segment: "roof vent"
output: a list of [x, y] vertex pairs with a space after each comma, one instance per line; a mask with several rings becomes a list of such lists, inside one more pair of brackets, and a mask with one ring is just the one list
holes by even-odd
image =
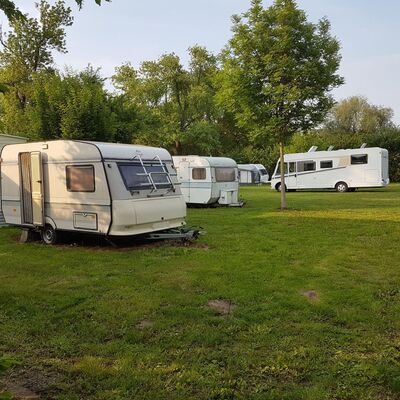
[[332, 145], [330, 145], [327, 150], [328, 151], [332, 151], [334, 148], [334, 146]]
[[367, 143], [363, 143], [360, 147], [362, 149], [366, 148], [367, 147]]
[[315, 152], [318, 148], [318, 146], [313, 146], [307, 151], [310, 152]]

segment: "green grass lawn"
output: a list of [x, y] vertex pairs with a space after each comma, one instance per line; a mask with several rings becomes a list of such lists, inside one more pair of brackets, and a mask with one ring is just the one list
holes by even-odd
[[[209, 233], [191, 247], [168, 245], [119, 249], [63, 245], [51, 247], [39, 243], [19, 244], [17, 229], [0, 228], [0, 371], [3, 386], [17, 391], [24, 387], [46, 399], [116, 399], [294, 399], [400, 399], [400, 185], [391, 185], [389, 189], [340, 194], [332, 192], [297, 192], [288, 194], [289, 212], [278, 212], [279, 194], [264, 187], [240, 189], [248, 204], [243, 208], [189, 209], [188, 224], [202, 226]], [[222, 315], [208, 306], [209, 300], [225, 299], [231, 305], [228, 313]]]

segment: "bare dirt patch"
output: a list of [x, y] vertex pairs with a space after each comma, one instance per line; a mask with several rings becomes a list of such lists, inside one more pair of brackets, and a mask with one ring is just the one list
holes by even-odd
[[13, 400], [38, 400], [42, 398], [53, 398], [53, 395], [59, 391], [59, 384], [63, 379], [54, 369], [45, 370], [38, 367], [32, 367], [22, 366], [12, 371], [5, 380], [4, 384], [5, 388], [5, 391], [11, 393]]
[[214, 299], [216, 300], [210, 300], [207, 304], [209, 308], [221, 315], [227, 315], [231, 314], [236, 307], [236, 305], [230, 300], [218, 299]]
[[136, 328], [140, 329], [141, 330], [147, 329], [153, 327], [154, 324], [153, 321], [145, 319], [136, 324]]
[[318, 293], [314, 290], [302, 290], [301, 289], [300, 294], [306, 297], [310, 300], [312, 301], [316, 301], [319, 300], [319, 296]]

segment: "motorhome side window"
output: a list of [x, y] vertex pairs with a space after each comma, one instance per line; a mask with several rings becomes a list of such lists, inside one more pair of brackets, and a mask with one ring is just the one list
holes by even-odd
[[316, 163], [313, 161], [300, 161], [298, 162], [297, 163], [297, 172], [304, 172], [311, 171], [315, 171], [316, 167]]
[[118, 167], [125, 185], [128, 190], [141, 190], [150, 189], [153, 187], [152, 180], [156, 188], [167, 188], [171, 187], [171, 183], [168, 177], [168, 174], [162, 165], [149, 163], [143, 165], [139, 163], [118, 163]]
[[352, 155], [351, 158], [351, 163], [352, 165], [363, 164], [367, 164], [368, 162], [368, 156], [367, 154], [364, 154], [360, 155]]
[[321, 161], [320, 164], [320, 168], [322, 169], [333, 168], [333, 161], [331, 160], [329, 161]]
[[235, 168], [215, 168], [215, 173], [216, 181], [219, 182], [234, 182], [236, 178]]
[[[295, 162], [288, 162], [290, 163], [285, 162], [284, 165], [285, 175], [293, 173], [297, 172], [296, 171], [296, 166]], [[280, 164], [279, 161], [277, 165], [276, 176], [280, 176]], [[288, 169], [289, 167], [289, 171]]]
[[206, 178], [206, 169], [204, 168], [193, 168], [192, 171], [192, 179], [197, 180], [205, 180]]
[[95, 192], [95, 174], [93, 165], [67, 165], [66, 168], [66, 182], [67, 190], [71, 192]]

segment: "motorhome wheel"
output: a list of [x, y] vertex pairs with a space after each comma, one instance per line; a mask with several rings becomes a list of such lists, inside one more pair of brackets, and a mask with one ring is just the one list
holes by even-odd
[[[278, 192], [282, 191], [281, 190], [281, 183], [279, 182], [275, 187]], [[287, 186], [285, 184], [286, 192], [289, 191], [287, 190]]]
[[49, 244], [55, 244], [57, 241], [57, 233], [55, 229], [53, 229], [53, 227], [49, 225], [46, 225], [41, 232], [42, 239], [44, 243]]
[[349, 190], [348, 185], [344, 182], [338, 182], [335, 186], [336, 191], [339, 192], [347, 192]]

